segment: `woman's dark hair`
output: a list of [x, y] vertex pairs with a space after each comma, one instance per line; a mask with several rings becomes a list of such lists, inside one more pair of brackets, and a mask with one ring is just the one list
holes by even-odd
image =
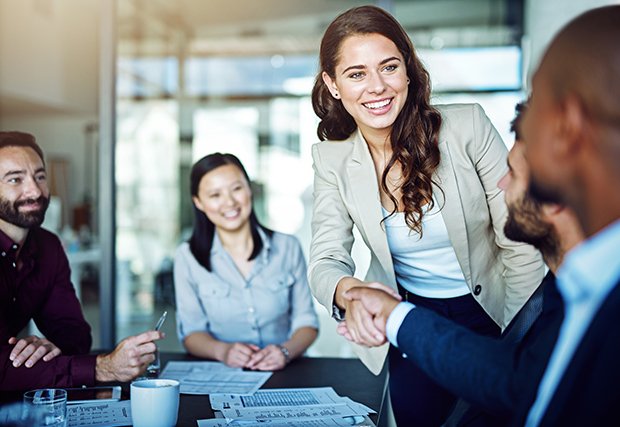
[[406, 221], [409, 227], [420, 234], [422, 230], [422, 206], [428, 202], [429, 209], [433, 207], [432, 190], [432, 176], [439, 164], [440, 156], [438, 145], [438, 135], [442, 120], [440, 112], [430, 105], [431, 84], [429, 75], [417, 56], [412, 43], [404, 29], [390, 14], [375, 6], [363, 6], [350, 9], [337, 17], [328, 27], [323, 37], [320, 48], [320, 69], [315, 81], [312, 93], [313, 108], [320, 120], [317, 131], [320, 140], [345, 140], [358, 128], [355, 121], [342, 105], [341, 101], [333, 98], [322, 78], [322, 72], [326, 73], [335, 81], [335, 69], [340, 57], [340, 47], [346, 38], [357, 35], [380, 34], [393, 42], [404, 58], [408, 77], [410, 81], [408, 95], [403, 108], [394, 123], [390, 134], [392, 155], [382, 175], [381, 186], [395, 205], [394, 213], [399, 203], [387, 187], [387, 177], [390, 169], [397, 163], [401, 165], [403, 181], [401, 189]]
[[[189, 240], [190, 249], [193, 255], [199, 263], [209, 271], [212, 272], [210, 256], [215, 232], [215, 225], [208, 218], [205, 213], [201, 211], [195, 205], [193, 206], [195, 219], [194, 227], [192, 235]], [[196, 162], [193, 166], [190, 175], [190, 192], [192, 196], [198, 197], [199, 185], [202, 178], [208, 173], [219, 167], [226, 165], [234, 165], [242, 172], [246, 180], [250, 183], [249, 177], [245, 169], [240, 161], [236, 156], [226, 153], [214, 153], [206, 156]], [[269, 238], [273, 235], [273, 231], [261, 225], [256, 216], [252, 205], [249, 221], [253, 243], [253, 249], [248, 260], [252, 260], [257, 257], [263, 247], [263, 243], [258, 230], [259, 226]]]

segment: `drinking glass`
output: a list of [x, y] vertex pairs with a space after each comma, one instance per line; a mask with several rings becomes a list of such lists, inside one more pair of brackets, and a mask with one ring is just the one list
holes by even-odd
[[36, 412], [42, 414], [42, 426], [66, 427], [67, 404], [67, 392], [63, 389], [38, 389], [26, 392], [23, 397], [24, 409], [24, 415], [28, 415], [31, 412]]

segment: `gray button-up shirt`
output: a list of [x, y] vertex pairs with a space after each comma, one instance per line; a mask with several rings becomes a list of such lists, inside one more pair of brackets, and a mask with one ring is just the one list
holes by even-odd
[[187, 242], [181, 244], [176, 253], [174, 267], [174, 275], [177, 311], [177, 330], [180, 341], [193, 332], [207, 332], [220, 341], [250, 343], [263, 347], [269, 344], [279, 344], [286, 341], [298, 329], [305, 326], [318, 328], [318, 322], [307, 280], [305, 260], [298, 241], [295, 237], [275, 232], [270, 239], [260, 230], [264, 245], [262, 251], [256, 258], [250, 275], [245, 279], [237, 269], [232, 259], [222, 246], [217, 234], [215, 234], [211, 255], [212, 272], [207, 271], [193, 256]]

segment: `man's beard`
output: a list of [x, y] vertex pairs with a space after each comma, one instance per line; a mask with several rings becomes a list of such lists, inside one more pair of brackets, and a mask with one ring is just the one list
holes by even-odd
[[514, 241], [525, 243], [532, 245], [547, 256], [555, 256], [558, 249], [558, 243], [556, 233], [552, 225], [545, 222], [541, 219], [542, 214], [541, 203], [534, 199], [530, 194], [525, 194], [518, 202], [508, 206], [508, 217], [504, 229], [505, 236]]
[[[36, 199], [29, 199], [12, 202], [4, 198], [0, 198], [0, 219], [19, 227], [28, 229], [33, 227], [40, 226], [43, 222], [47, 208], [49, 204], [49, 198], [41, 196]], [[20, 206], [29, 205], [37, 202], [40, 206], [38, 210], [23, 212], [18, 211]]]
[[528, 190], [528, 194], [535, 202], [542, 203], [546, 203], [563, 204], [563, 200], [559, 194], [538, 182], [534, 176], [531, 176]]

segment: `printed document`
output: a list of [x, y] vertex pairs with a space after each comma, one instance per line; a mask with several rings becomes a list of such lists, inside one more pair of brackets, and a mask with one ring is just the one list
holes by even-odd
[[356, 416], [347, 418], [329, 418], [306, 421], [292, 420], [294, 421], [275, 421], [269, 422], [235, 421], [228, 423], [225, 419], [221, 418], [198, 420], [198, 427], [349, 427], [353, 426], [362, 427], [375, 427], [375, 424], [366, 416]]
[[67, 406], [67, 427], [91, 427], [126, 426], [132, 424], [130, 405], [130, 400], [107, 402], [91, 402]]
[[159, 378], [174, 379], [180, 381], [180, 392], [184, 394], [215, 394], [219, 393], [241, 395], [250, 395], [256, 392], [271, 376], [272, 372], [262, 372], [244, 371], [240, 368], [231, 368], [219, 362], [198, 361], [194, 362], [178, 361], [172, 361], [167, 364]]
[[355, 419], [363, 421], [366, 414], [375, 412], [373, 410], [346, 397], [339, 397], [331, 387], [322, 388], [275, 389], [259, 390], [252, 396], [241, 396], [226, 394], [210, 396], [211, 405], [214, 410], [219, 411], [226, 420], [233, 425], [252, 425], [256, 423], [272, 426], [305, 425], [306, 422], [317, 422], [322, 419], [321, 424], [307, 424], [308, 426], [337, 425], [356, 425]]

